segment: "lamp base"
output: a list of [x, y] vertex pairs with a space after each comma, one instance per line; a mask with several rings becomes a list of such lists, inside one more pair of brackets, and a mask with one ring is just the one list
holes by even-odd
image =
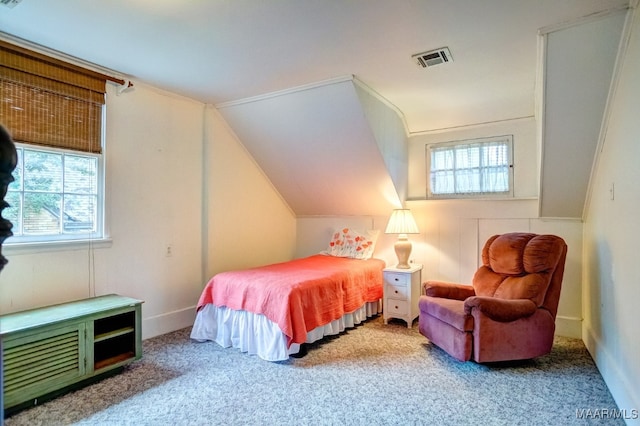
[[394, 245], [395, 252], [398, 259], [398, 263], [396, 266], [397, 269], [410, 269], [411, 267], [408, 261], [412, 250], [412, 244], [408, 239], [406, 234], [399, 234], [398, 240]]

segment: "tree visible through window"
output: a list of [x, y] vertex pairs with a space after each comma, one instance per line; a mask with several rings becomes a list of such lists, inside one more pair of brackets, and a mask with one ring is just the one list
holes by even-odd
[[492, 196], [499, 195], [511, 195], [513, 175], [512, 170], [512, 135], [497, 137], [427, 145], [428, 198], [442, 198]]
[[98, 231], [98, 156], [55, 150], [36, 149], [17, 146], [18, 164], [13, 174], [15, 181], [9, 186], [6, 198], [11, 207], [4, 210], [5, 217], [13, 223], [14, 237], [20, 241], [50, 239], [71, 239], [93, 237]]

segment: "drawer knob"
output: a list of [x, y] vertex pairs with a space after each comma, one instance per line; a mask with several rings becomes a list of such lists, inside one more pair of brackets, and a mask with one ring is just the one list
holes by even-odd
[[394, 278], [395, 281], [399, 281], [399, 279], [398, 278]]
[[398, 291], [397, 290], [393, 291], [397, 294], [398, 294]]
[[398, 306], [396, 304], [395, 309], [398, 309]]

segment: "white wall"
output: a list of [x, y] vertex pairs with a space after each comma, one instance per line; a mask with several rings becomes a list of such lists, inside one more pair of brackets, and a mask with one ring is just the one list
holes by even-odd
[[[106, 215], [112, 244], [69, 250], [15, 252], [9, 246], [6, 250], [9, 263], [0, 277], [0, 305], [3, 313], [37, 307], [109, 293], [119, 293], [144, 300], [143, 311], [143, 336], [156, 335], [172, 327], [167, 321], [186, 326], [201, 284], [200, 264], [201, 242], [201, 187], [202, 105], [193, 101], [168, 95], [137, 84], [133, 91], [116, 96], [114, 86], [108, 85], [106, 124]], [[166, 247], [172, 245], [172, 257], [166, 257]]]
[[[202, 244], [201, 219], [202, 165], [200, 159], [202, 148], [202, 104], [137, 84], [133, 91], [116, 96], [112, 90], [107, 96], [106, 153], [107, 215], [113, 244], [111, 248], [95, 250], [96, 285], [94, 294], [120, 293], [144, 300], [143, 311], [143, 336], [152, 336], [173, 329], [175, 323], [184, 326], [191, 322], [193, 300], [197, 297], [201, 283], [200, 258]], [[172, 257], [166, 257], [167, 245], [171, 245]], [[70, 268], [79, 267], [71, 263]]]
[[218, 111], [212, 108], [206, 108], [206, 130], [208, 142], [204, 156], [208, 165], [205, 177], [205, 203], [208, 221], [207, 229], [203, 231], [208, 235], [204, 265], [205, 275], [209, 277], [221, 271], [244, 268], [289, 260], [293, 257], [295, 246], [296, 224], [295, 216], [237, 138]]
[[[538, 152], [535, 119], [528, 118], [436, 132], [412, 135], [409, 140], [409, 194], [412, 199], [406, 202], [406, 207], [411, 209], [420, 229], [420, 234], [409, 236], [413, 244], [412, 261], [423, 265], [422, 280], [436, 279], [470, 284], [474, 273], [480, 265], [481, 249], [487, 239], [494, 234], [513, 232], [549, 233], [561, 236], [566, 240], [569, 248], [557, 320], [557, 334], [577, 338], [581, 338], [582, 222], [574, 220], [538, 220], [537, 184], [538, 178]], [[487, 201], [455, 200], [425, 200], [426, 184], [425, 144], [500, 135], [512, 134], [514, 138], [514, 161], [515, 199]], [[351, 226], [357, 229], [380, 229], [381, 234], [376, 247], [375, 256], [384, 260], [391, 266], [398, 262], [393, 247], [395, 236], [383, 234], [389, 216], [335, 216], [331, 217], [307, 217], [298, 219], [297, 248], [296, 257], [309, 255], [325, 249], [333, 229], [344, 226]]]
[[410, 237], [414, 247], [412, 257], [416, 263], [424, 264], [422, 274], [423, 280], [431, 279], [470, 284], [474, 273], [481, 264], [481, 251], [484, 244], [492, 235], [512, 232], [530, 232], [540, 234], [553, 234], [562, 237], [567, 242], [568, 251], [561, 295], [556, 322], [556, 334], [576, 338], [581, 338], [581, 290], [582, 222], [575, 220], [546, 220], [537, 218], [537, 200], [497, 201], [471, 201], [467, 200], [441, 201], [409, 201], [406, 206], [411, 209], [422, 233]]
[[[409, 236], [413, 248], [410, 260], [415, 263], [424, 265], [422, 272], [422, 281], [433, 279], [471, 284], [471, 279], [481, 263], [481, 250], [486, 240], [492, 235], [510, 232], [527, 232], [558, 235], [565, 239], [569, 247], [562, 290], [556, 323], [556, 334], [581, 339], [582, 308], [581, 303], [582, 261], [582, 222], [575, 220], [550, 220], [537, 218], [537, 199], [512, 201], [467, 201], [463, 200], [447, 201], [408, 201], [406, 207], [411, 209], [421, 233]], [[393, 247], [397, 236], [383, 234], [389, 216], [326, 216], [299, 218], [297, 222], [297, 246], [295, 257], [309, 256], [326, 249], [333, 230], [346, 226], [359, 230], [378, 229], [380, 233], [373, 256], [384, 260], [389, 267], [395, 265], [397, 260]]]
[[395, 237], [383, 234], [388, 220], [388, 216], [323, 216], [319, 217], [306, 217], [298, 218], [297, 222], [296, 245], [295, 258], [313, 255], [328, 249], [328, 244], [335, 230], [348, 227], [361, 232], [372, 230], [378, 230], [379, 234], [374, 253], [374, 257], [384, 260], [389, 265], [393, 265], [394, 260], [398, 263], [392, 246], [395, 241]]
[[[0, 276], [0, 312], [7, 313], [110, 293], [119, 293], [143, 300], [143, 337], [147, 338], [191, 325], [195, 314], [195, 305], [209, 274], [216, 270], [233, 266], [230, 256], [243, 266], [291, 257], [295, 241], [295, 219], [247, 154], [225, 128], [203, 104], [151, 88], [137, 82], [133, 91], [116, 96], [114, 88], [108, 84], [106, 130], [106, 211], [112, 243], [69, 249], [24, 251], [3, 247], [3, 252], [10, 261]], [[166, 257], [167, 244], [172, 246], [172, 256]], [[238, 227], [235, 219], [242, 219]]]
[[480, 138], [504, 135], [513, 135], [514, 185], [514, 198], [521, 198], [538, 197], [539, 169], [539, 150], [536, 135], [536, 120], [532, 117], [485, 124], [411, 135], [409, 145], [409, 200], [416, 200], [425, 199], [427, 187], [426, 155], [425, 146], [428, 144]]
[[[640, 10], [635, 9], [630, 41], [622, 66], [618, 86], [610, 106], [610, 119], [591, 188], [590, 199], [584, 226], [584, 245], [583, 282], [584, 316], [583, 333], [585, 342], [620, 409], [640, 409], [640, 332], [638, 316], [638, 302], [640, 298], [640, 270], [638, 266], [638, 242], [640, 238], [640, 222], [637, 217], [640, 206], [640, 192], [637, 185], [640, 180], [638, 161], [640, 157], [640, 121], [638, 117], [640, 106]], [[610, 187], [613, 183], [615, 196], [611, 200]], [[640, 424], [640, 419], [635, 419], [627, 423]]]

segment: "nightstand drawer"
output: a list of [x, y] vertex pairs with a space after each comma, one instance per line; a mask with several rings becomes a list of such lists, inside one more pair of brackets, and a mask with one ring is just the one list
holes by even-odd
[[392, 299], [401, 300], [408, 300], [409, 292], [409, 287], [405, 285], [398, 285], [386, 284], [384, 294], [388, 297]]
[[404, 273], [396, 273], [387, 272], [385, 275], [385, 281], [389, 284], [395, 286], [406, 286], [410, 285], [411, 281], [411, 275]]
[[388, 314], [394, 315], [406, 316], [409, 311], [408, 309], [409, 305], [407, 301], [391, 299], [387, 299], [386, 309], [388, 310]]

